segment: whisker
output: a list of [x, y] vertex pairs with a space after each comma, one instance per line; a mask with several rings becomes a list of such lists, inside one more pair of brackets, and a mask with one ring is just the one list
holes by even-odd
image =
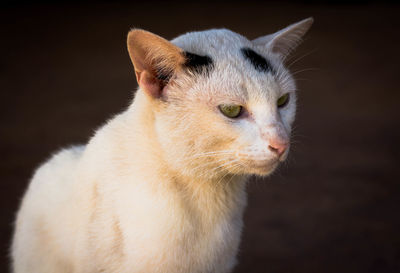
[[318, 50], [316, 49], [314, 49], [309, 52], [304, 54], [296, 59], [288, 65], [286, 66], [289, 70], [289, 68], [300, 60], [310, 55], [316, 51]]
[[227, 162], [214, 168], [211, 170], [209, 171], [212, 172], [213, 172], [225, 166], [235, 162], [239, 161], [239, 159], [234, 159], [232, 160]]
[[[218, 166], [214, 168], [210, 171], [208, 172], [212, 173], [216, 171], [217, 174], [223, 170], [218, 170], [218, 169], [230, 164], [231, 164], [238, 161], [240, 159], [236, 159], [223, 163], [223, 164]], [[193, 192], [193, 199], [197, 194], [197, 193], [204, 184], [209, 182], [211, 181], [205, 180], [200, 183]], [[225, 176], [229, 174], [229, 172], [226, 172], [219, 181], [223, 181], [222, 180]], [[217, 181], [215, 189], [218, 185], [218, 183]]]
[[192, 169], [192, 171], [194, 171], [200, 168], [202, 168], [208, 166], [212, 164], [218, 163], [222, 161], [225, 161], [226, 159], [227, 158], [223, 158], [215, 161], [213, 161], [215, 160], [207, 162], [203, 164], [201, 164]]
[[290, 74], [293, 76], [300, 73], [307, 71], [318, 71], [321, 69], [315, 68], [306, 68], [308, 69], [304, 69], [296, 71]]
[[[234, 176], [235, 178], [235, 175], [229, 172], [226, 172], [217, 182], [215, 186], [215, 190], [213, 191], [217, 191], [216, 190], [222, 182], [225, 177], [229, 174], [231, 174], [231, 178], [229, 180], [226, 184], [229, 184], [231, 180], [232, 180]], [[234, 170], [238, 168], [241, 165], [240, 160], [234, 160], [228, 163], [234, 163], [230, 168]]]
[[191, 158], [195, 158], [205, 156], [205, 157], [213, 155], [231, 154], [232, 154], [236, 151], [230, 150], [222, 150], [220, 151], [216, 151], [201, 153], [196, 154], [191, 156]]

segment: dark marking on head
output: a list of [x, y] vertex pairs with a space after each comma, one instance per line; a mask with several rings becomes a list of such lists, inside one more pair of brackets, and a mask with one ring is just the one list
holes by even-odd
[[156, 71], [157, 79], [159, 80], [166, 83], [169, 82], [170, 79], [172, 75], [171, 74], [161, 70], [162, 69], [158, 69], [157, 73]]
[[205, 72], [205, 73], [209, 73], [213, 67], [213, 61], [210, 57], [206, 55], [204, 56], [199, 55], [188, 52], [185, 51], [184, 54], [186, 61], [183, 66], [195, 73], [200, 73], [198, 74]]
[[165, 71], [161, 69], [156, 69], [155, 76], [155, 77], [158, 81], [158, 82], [160, 89], [162, 89], [167, 85], [168, 85], [171, 78], [172, 78], [173, 74], [172, 72]]
[[[182, 66], [193, 73], [200, 74], [205, 73], [206, 75], [210, 72], [213, 67], [213, 60], [208, 56], [207, 55], [203, 56], [188, 52], [184, 51], [183, 54], [185, 58], [185, 62]], [[155, 72], [156, 77], [160, 82], [160, 84], [162, 87], [168, 84], [174, 73], [173, 71], [167, 71], [163, 69], [157, 69]]]
[[249, 60], [256, 70], [260, 72], [267, 72], [275, 73], [274, 69], [272, 67], [271, 63], [265, 58], [257, 53], [253, 50], [249, 48], [242, 48], [241, 51], [244, 57]]

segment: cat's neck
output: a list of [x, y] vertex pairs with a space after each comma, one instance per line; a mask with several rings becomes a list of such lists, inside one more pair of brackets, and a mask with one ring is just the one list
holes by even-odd
[[[134, 102], [128, 110], [129, 121], [135, 128], [132, 136], [129, 140], [131, 148], [130, 155], [134, 155], [135, 166], [142, 172], [149, 172], [143, 175], [154, 178], [152, 183], [155, 183], [154, 187], [167, 186], [172, 190], [177, 192], [181, 197], [202, 208], [211, 204], [221, 204], [220, 209], [224, 208], [228, 210], [239, 206], [243, 206], [246, 201], [245, 188], [247, 177], [228, 174], [224, 174], [217, 176], [207, 176], [198, 175], [192, 176], [187, 173], [171, 167], [167, 160], [163, 156], [161, 145], [158, 141], [154, 124], [155, 120], [154, 109], [159, 106], [139, 90], [135, 98]], [[162, 185], [159, 185], [157, 181], [161, 181]]]

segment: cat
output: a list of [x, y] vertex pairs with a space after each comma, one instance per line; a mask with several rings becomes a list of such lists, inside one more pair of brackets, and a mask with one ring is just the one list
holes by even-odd
[[127, 40], [128, 51], [133, 64], [139, 88], [131, 105], [100, 128], [85, 146], [76, 146], [60, 151], [36, 171], [22, 201], [17, 217], [11, 252], [13, 273], [132, 273], [136, 272], [175, 273], [231, 272], [234, 268], [243, 224], [242, 217], [247, 200], [245, 186], [250, 175], [267, 176], [287, 157], [290, 146], [290, 133], [296, 110], [296, 86], [293, 78], [284, 65], [285, 58], [298, 44], [313, 22], [311, 17], [285, 28], [273, 34], [250, 40], [227, 29], [217, 29], [187, 33], [169, 41], [154, 34], [140, 29], [134, 29], [129, 32]]

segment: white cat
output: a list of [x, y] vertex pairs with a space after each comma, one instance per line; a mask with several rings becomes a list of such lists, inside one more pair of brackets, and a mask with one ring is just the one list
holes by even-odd
[[161, 37], [139, 29], [133, 29], [128, 36], [128, 48], [140, 87], [133, 102], [128, 109], [105, 124], [85, 146], [77, 146], [59, 152], [37, 170], [30, 184], [18, 213], [12, 247], [13, 269], [14, 273], [93, 273], [97, 272], [118, 273], [151, 272], [180, 273], [231, 272], [234, 266], [242, 228], [242, 216], [246, 201], [245, 184], [250, 175], [268, 176], [286, 157], [289, 149], [289, 138], [296, 107], [295, 82], [283, 64], [284, 58], [299, 42], [314, 20], [309, 18], [292, 25], [276, 33], [250, 41], [242, 36], [225, 29], [187, 33], [169, 42]]

